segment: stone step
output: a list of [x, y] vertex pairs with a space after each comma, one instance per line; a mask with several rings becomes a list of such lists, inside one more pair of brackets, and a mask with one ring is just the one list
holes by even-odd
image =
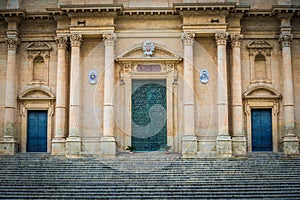
[[163, 155], [159, 153], [130, 155], [126, 154], [119, 155], [116, 159], [83, 158], [77, 159], [67, 159], [63, 157], [46, 154], [18, 154], [14, 156], [5, 156], [0, 158], [0, 199], [93, 199], [97, 198], [114, 199], [202, 199], [247, 199], [300, 199], [300, 159], [271, 154], [257, 154], [241, 159], [181, 159], [174, 155]]

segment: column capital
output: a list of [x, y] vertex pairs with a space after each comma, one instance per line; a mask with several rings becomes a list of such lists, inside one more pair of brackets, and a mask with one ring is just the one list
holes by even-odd
[[14, 38], [7, 38], [6, 41], [7, 46], [8, 50], [17, 50], [17, 48], [19, 44], [20, 40], [16, 37]]
[[82, 39], [82, 35], [78, 34], [72, 34], [70, 37], [71, 42], [71, 46], [74, 47], [80, 47], [80, 46]]
[[114, 43], [117, 37], [115, 33], [106, 33], [104, 34], [103, 35], [103, 40], [105, 44], [105, 46], [114, 46]]
[[195, 33], [189, 32], [184, 32], [181, 34], [181, 38], [183, 41], [184, 46], [192, 46], [194, 41], [195, 35]]
[[215, 39], [217, 43], [218, 47], [220, 45], [226, 45], [228, 35], [225, 31], [223, 32], [216, 32], [215, 35]]
[[279, 42], [281, 43], [282, 47], [290, 47], [290, 44], [293, 38], [293, 35], [291, 34], [281, 34], [279, 37]]
[[240, 42], [243, 37], [244, 36], [239, 33], [231, 33], [230, 35], [231, 43], [232, 47], [240, 47]]
[[61, 37], [56, 37], [56, 40], [58, 49], [66, 49], [67, 45], [67, 37], [59, 36]]

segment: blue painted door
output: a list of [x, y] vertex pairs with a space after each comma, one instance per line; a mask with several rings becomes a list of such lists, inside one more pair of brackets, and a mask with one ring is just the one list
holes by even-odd
[[27, 132], [27, 152], [47, 152], [47, 111], [28, 111]]
[[252, 119], [252, 151], [272, 151], [272, 113], [271, 115], [272, 111], [271, 109], [253, 109], [251, 113]]
[[135, 146], [137, 151], [155, 151], [160, 149], [166, 146], [167, 142], [167, 134], [166, 95], [166, 80], [132, 80], [132, 105], [131, 116], [132, 118], [131, 123], [132, 133], [131, 142], [132, 146]]

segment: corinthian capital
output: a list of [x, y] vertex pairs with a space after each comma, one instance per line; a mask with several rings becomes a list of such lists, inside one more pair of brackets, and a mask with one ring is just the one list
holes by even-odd
[[240, 40], [243, 38], [241, 34], [239, 33], [233, 33], [231, 34], [230, 35], [231, 43], [232, 47], [240, 47]]
[[293, 39], [293, 35], [291, 34], [281, 34], [279, 38], [279, 42], [281, 43], [282, 47], [289, 47], [292, 40]]
[[19, 39], [17, 38], [7, 38], [6, 41], [7, 46], [8, 50], [17, 50], [17, 47], [19, 43]]
[[218, 32], [216, 33], [215, 34], [215, 38], [218, 46], [219, 45], [226, 45], [227, 40], [227, 36], [228, 36], [226, 32]]
[[56, 40], [58, 48], [59, 49], [65, 49], [67, 45], [67, 38], [65, 37], [57, 37]]
[[82, 36], [78, 34], [72, 34], [70, 37], [71, 42], [71, 46], [74, 47], [79, 47], [81, 43], [82, 39]]
[[195, 36], [195, 33], [187, 32], [183, 32], [181, 35], [181, 39], [183, 40], [183, 44], [186, 45], [193, 45], [194, 40]]
[[103, 34], [103, 40], [105, 44], [105, 46], [114, 46], [114, 41], [115, 41], [117, 37], [115, 33], [105, 33], [107, 34]]

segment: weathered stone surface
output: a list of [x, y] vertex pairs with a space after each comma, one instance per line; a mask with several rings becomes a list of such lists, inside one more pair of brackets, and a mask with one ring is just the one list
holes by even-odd
[[[300, 24], [298, 2], [286, 0], [273, 1], [219, 0], [210, 1], [190, 0], [164, 0], [160, 1], [136, 0], [106, 0], [101, 2], [94, 0], [77, 1], [64, 0], [48, 1], [30, 0], [22, 1], [12, 0], [0, 2], [0, 73], [0, 122], [0, 154], [12, 154], [17, 151], [26, 152], [27, 136], [27, 113], [31, 110], [48, 110], [47, 132], [47, 152], [56, 155], [66, 155], [73, 157], [84, 155], [98, 155], [112, 157], [119, 152], [124, 152], [127, 146], [131, 145], [132, 129], [132, 80], [142, 79], [166, 80], [166, 144], [175, 152], [181, 153], [185, 158], [198, 157], [218, 157], [243, 156], [252, 151], [252, 134], [251, 109], [272, 109], [272, 149], [290, 154], [299, 154], [300, 120], [300, 47]], [[96, 70], [98, 77], [96, 84], [90, 84], [88, 75], [91, 70]], [[200, 82], [200, 73], [204, 68], [209, 74], [209, 82]], [[11, 142], [6, 141], [7, 137], [11, 137]], [[147, 47], [142, 44], [154, 44]]]

